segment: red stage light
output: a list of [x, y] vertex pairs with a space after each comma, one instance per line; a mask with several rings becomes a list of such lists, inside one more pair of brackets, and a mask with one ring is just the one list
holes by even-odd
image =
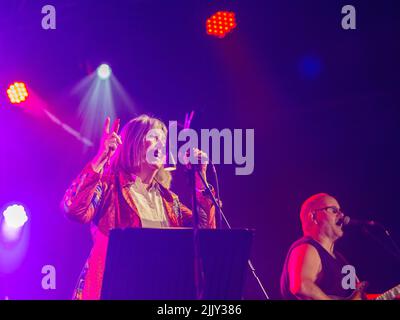
[[28, 92], [26, 86], [23, 82], [15, 82], [14, 84], [10, 85], [7, 91], [8, 96], [12, 104], [17, 104], [25, 101], [28, 96]]
[[237, 25], [235, 19], [235, 13], [231, 12], [220, 11], [215, 14], [206, 20], [206, 31], [208, 35], [216, 36], [220, 38], [226, 37], [225, 36], [225, 35], [232, 31]]

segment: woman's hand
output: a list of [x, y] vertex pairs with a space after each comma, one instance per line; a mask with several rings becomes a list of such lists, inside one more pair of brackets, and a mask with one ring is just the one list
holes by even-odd
[[94, 171], [99, 173], [109, 161], [111, 157], [114, 153], [118, 146], [122, 144], [121, 137], [117, 134], [120, 126], [120, 119], [116, 119], [113, 124], [110, 132], [110, 117], [107, 117], [104, 126], [103, 133], [100, 144], [98, 152], [94, 158], [91, 163]]

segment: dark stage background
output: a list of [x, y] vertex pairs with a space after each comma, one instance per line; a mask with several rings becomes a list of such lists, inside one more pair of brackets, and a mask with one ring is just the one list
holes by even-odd
[[[0, 298], [21, 299], [69, 299], [80, 271], [91, 247], [89, 227], [66, 220], [58, 208], [65, 189], [94, 154], [96, 149], [85, 149], [81, 143], [49, 120], [8, 104], [4, 95], [8, 85], [16, 80], [23, 81], [46, 102], [50, 111], [73, 128], [80, 129], [81, 121], [77, 115], [79, 98], [71, 94], [72, 88], [100, 63], [107, 62], [133, 101], [133, 109], [117, 103], [117, 114], [124, 123], [136, 114], [147, 113], [169, 120], [183, 120], [185, 113], [196, 110], [193, 126], [197, 128], [255, 128], [255, 170], [251, 176], [235, 176], [233, 165], [218, 166], [222, 198], [225, 210], [234, 227], [254, 228], [256, 232], [252, 256], [259, 274], [272, 298], [279, 298], [279, 276], [286, 252], [290, 244], [300, 236], [299, 207], [304, 199], [317, 192], [327, 192], [337, 197], [345, 213], [357, 219], [375, 219], [391, 229], [395, 241], [400, 242], [399, 163], [400, 8], [397, 1], [287, 1], [212, 1], [162, 0], [102, 1], [55, 0], [50, 3], [57, 8], [57, 29], [45, 31], [41, 27], [41, 9], [48, 1], [0, 1], [0, 132], [1, 146], [0, 169], [0, 208], [15, 202], [22, 202], [29, 212], [29, 238], [25, 254], [13, 271], [0, 273]], [[380, 293], [400, 283], [400, 263], [358, 229], [349, 229], [338, 245], [356, 268], [360, 277], [370, 282], [370, 291]], [[205, 19], [219, 9], [235, 10], [239, 26], [223, 40], [205, 35]], [[357, 8], [357, 30], [344, 31], [341, 27], [341, 8], [348, 3]], [[57, 290], [42, 290], [42, 265], [55, 265], [57, 272]], [[180, 171], [175, 174], [173, 188], [187, 204], [190, 200], [185, 174]], [[263, 296], [249, 274], [246, 287], [245, 299], [259, 299]]]

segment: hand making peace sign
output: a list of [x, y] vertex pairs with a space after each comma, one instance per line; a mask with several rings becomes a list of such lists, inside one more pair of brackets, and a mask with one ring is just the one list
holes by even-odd
[[113, 124], [110, 131], [110, 117], [107, 117], [105, 122], [102, 136], [98, 152], [92, 162], [92, 167], [96, 172], [100, 172], [103, 167], [108, 163], [111, 157], [114, 153], [118, 146], [122, 144], [121, 138], [118, 134], [119, 129], [120, 125], [120, 119], [116, 119]]

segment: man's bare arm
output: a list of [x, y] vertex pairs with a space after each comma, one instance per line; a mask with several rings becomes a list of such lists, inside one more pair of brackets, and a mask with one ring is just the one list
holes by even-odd
[[308, 244], [304, 244], [295, 248], [291, 253], [288, 266], [290, 285], [290, 292], [300, 299], [315, 300], [332, 300], [332, 298], [325, 294], [316, 284], [317, 277], [321, 270], [321, 260], [317, 250], [314, 246]]

